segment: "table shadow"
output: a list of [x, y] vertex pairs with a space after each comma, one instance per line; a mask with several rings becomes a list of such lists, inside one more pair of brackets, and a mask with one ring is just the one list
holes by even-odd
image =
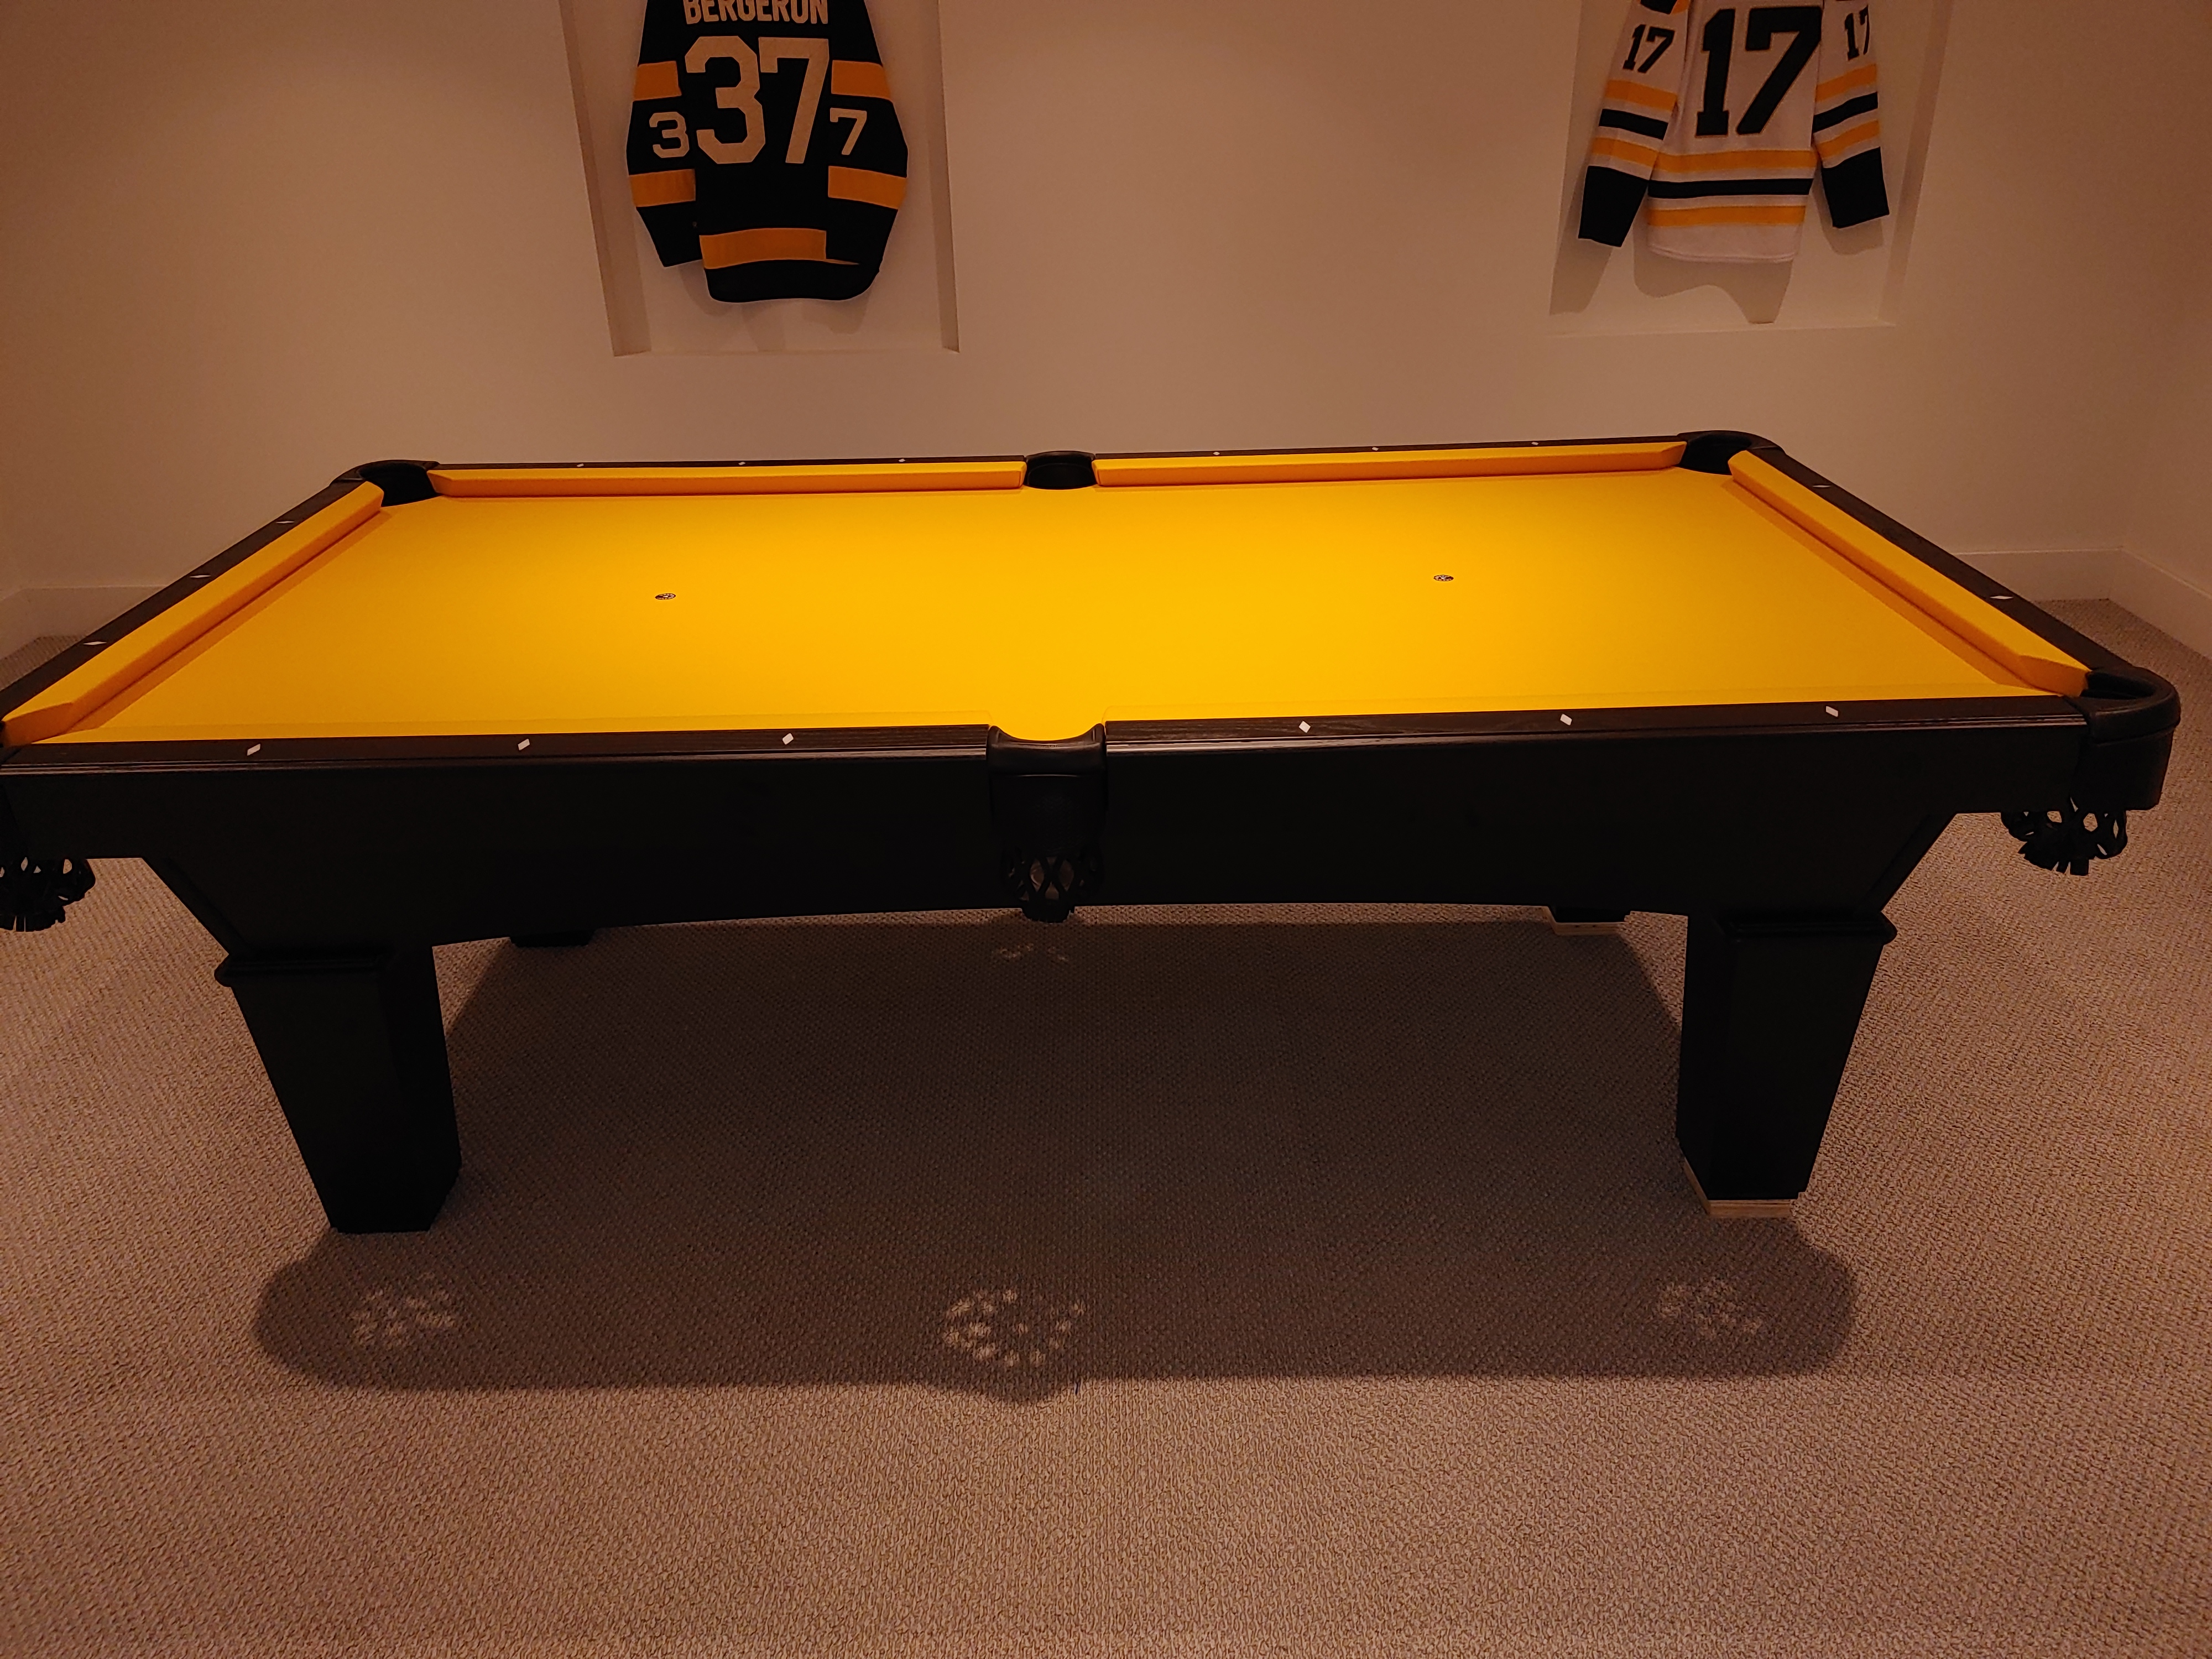
[[1035, 1399], [1097, 1377], [1786, 1374], [1820, 1367], [1850, 1328], [1852, 1275], [1785, 1223], [1713, 1224], [1692, 1199], [1671, 1134], [1676, 1026], [1623, 940], [1556, 938], [1535, 921], [1034, 925], [1007, 921], [708, 927], [614, 932], [575, 951], [500, 951], [451, 1033], [465, 1170], [436, 1228], [423, 1236], [325, 1237], [267, 1284], [256, 1324], [264, 1348], [296, 1371], [343, 1385], [395, 1389], [918, 1383]]

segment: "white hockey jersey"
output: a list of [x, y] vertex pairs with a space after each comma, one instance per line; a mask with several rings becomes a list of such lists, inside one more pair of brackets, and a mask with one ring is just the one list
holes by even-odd
[[1884, 217], [1889, 211], [1881, 151], [1876, 63], [1869, 0], [1826, 0], [1807, 5], [1745, 5], [1711, 0], [1635, 0], [1610, 65], [1585, 177], [1579, 235], [1617, 247], [1644, 208], [1651, 249], [1673, 258], [1698, 261], [1786, 262], [1795, 258], [1816, 172], [1834, 225], [1840, 228]]

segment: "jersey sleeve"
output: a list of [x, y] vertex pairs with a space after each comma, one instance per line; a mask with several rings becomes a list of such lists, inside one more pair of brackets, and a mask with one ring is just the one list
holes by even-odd
[[1816, 87], [1812, 133], [1831, 222], [1838, 228], [1886, 217], [1890, 211], [1881, 158], [1877, 69], [1872, 31], [1870, 0], [1848, 4], [1829, 0], [1821, 44], [1821, 77]]
[[908, 154], [884, 70], [879, 62], [840, 56], [830, 64], [832, 159], [830, 165], [829, 194], [832, 198], [872, 203], [895, 210], [902, 202], [907, 181]]
[[848, 0], [831, 9], [826, 192], [829, 201], [832, 252], [872, 273], [880, 264], [892, 225], [907, 191], [908, 155], [888, 78], [865, 5], [859, 0]]
[[1690, 60], [1691, 43], [1686, 40], [1692, 0], [1635, 0], [1609, 64], [1596, 131], [1589, 152], [1579, 228], [1580, 238], [1613, 246], [1621, 246], [1636, 218], [1678, 109], [1685, 64]]
[[697, 261], [701, 257], [696, 220], [696, 186], [692, 137], [682, 106], [679, 58], [685, 40], [681, 0], [648, 0], [635, 76], [627, 149], [631, 197], [664, 266]]

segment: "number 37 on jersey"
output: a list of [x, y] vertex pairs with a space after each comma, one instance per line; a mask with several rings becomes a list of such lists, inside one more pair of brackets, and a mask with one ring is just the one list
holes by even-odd
[[852, 298], [875, 278], [907, 185], [908, 151], [864, 0], [648, 0], [636, 75], [627, 155], [633, 201], [663, 264], [702, 264], [710, 295], [732, 303], [780, 297]]

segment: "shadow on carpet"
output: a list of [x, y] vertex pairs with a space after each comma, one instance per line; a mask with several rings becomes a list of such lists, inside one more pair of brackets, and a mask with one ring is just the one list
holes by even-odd
[[451, 1034], [465, 1170], [437, 1226], [427, 1235], [325, 1238], [266, 1286], [256, 1331], [273, 1357], [318, 1379], [380, 1389], [910, 1384], [1037, 1399], [1095, 1378], [1503, 1375], [1696, 1376], [1796, 1373], [1821, 1367], [1850, 1328], [1851, 1275], [1785, 1224], [1712, 1224], [1691, 1198], [1671, 1133], [1676, 1025], [1620, 939], [1558, 939], [1538, 923], [1039, 927], [1005, 922], [734, 926], [621, 931], [574, 951], [500, 951]]

